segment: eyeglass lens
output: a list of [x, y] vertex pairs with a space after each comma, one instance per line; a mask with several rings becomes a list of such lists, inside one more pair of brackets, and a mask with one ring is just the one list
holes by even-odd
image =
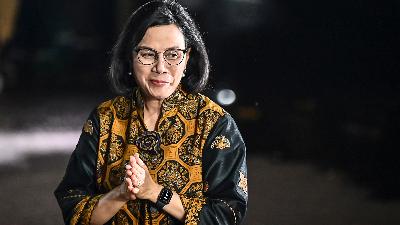
[[[159, 58], [159, 53], [154, 50], [150, 49], [140, 49], [137, 51], [137, 55], [139, 62], [145, 65], [150, 65], [155, 63]], [[179, 65], [183, 60], [185, 52], [185, 50], [179, 49], [170, 49], [163, 52], [163, 57], [166, 62], [171, 65]]]

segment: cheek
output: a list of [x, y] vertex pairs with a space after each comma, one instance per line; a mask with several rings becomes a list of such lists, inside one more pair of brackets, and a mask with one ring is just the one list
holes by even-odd
[[174, 74], [175, 78], [179, 78], [183, 75], [185, 67], [183, 66], [179, 66], [181, 67], [177, 67], [174, 71]]
[[133, 76], [134, 76], [136, 80], [140, 81], [142, 79], [146, 76], [146, 70], [145, 70], [142, 68], [134, 66], [133, 71]]
[[173, 74], [174, 83], [179, 83], [181, 81], [183, 73], [183, 69], [181, 70], [175, 70]]

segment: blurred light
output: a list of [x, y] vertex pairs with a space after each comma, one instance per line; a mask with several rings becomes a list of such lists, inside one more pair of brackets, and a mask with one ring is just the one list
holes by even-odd
[[251, 106], [242, 106], [238, 108], [236, 113], [238, 116], [238, 118], [245, 120], [255, 121], [260, 119], [262, 115], [261, 111], [255, 107]]
[[217, 101], [222, 105], [226, 105], [224, 106], [230, 105], [235, 102], [236, 98], [236, 95], [233, 90], [229, 89], [223, 89], [219, 91], [218, 90], [217, 97]]
[[77, 142], [79, 138], [80, 132], [78, 131], [48, 131], [12, 132], [8, 132], [2, 131], [0, 134], [0, 163], [5, 163], [22, 160], [25, 155], [29, 154], [38, 153], [45, 154], [57, 152], [65, 152], [69, 153], [73, 151]]
[[14, 1], [9, 0], [7, 1], [0, 1], [0, 47], [1, 49], [1, 44], [4, 44], [10, 40], [13, 36], [15, 30], [16, 20], [18, 15], [19, 1], [14, 0]]

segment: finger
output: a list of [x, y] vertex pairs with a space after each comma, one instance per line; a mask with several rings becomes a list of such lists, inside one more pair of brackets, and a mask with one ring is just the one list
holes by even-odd
[[135, 160], [136, 160], [138, 165], [143, 168], [146, 166], [144, 162], [140, 159], [139, 154], [136, 153], [134, 156], [135, 156]]
[[126, 173], [128, 176], [132, 176], [133, 174], [134, 173], [130, 170], [127, 170]]
[[137, 164], [136, 158], [134, 156], [130, 156], [130, 160], [129, 164], [130, 168], [129, 170], [131, 170], [133, 172], [135, 168], [135, 167]]
[[125, 180], [128, 186], [127, 185], [128, 190], [132, 191], [133, 187], [134, 188], [132, 180], [129, 178], [125, 178]]
[[139, 179], [137, 182], [137, 187], [141, 187], [143, 185], [144, 181], [143, 179]]
[[135, 187], [141, 187], [144, 183], [144, 179], [143, 178], [139, 178], [137, 177], [132, 180], [132, 181]]
[[134, 187], [132, 191], [135, 195], [136, 194], [139, 192], [139, 188], [135, 187]]
[[134, 175], [140, 180], [140, 179], [144, 179], [145, 178], [145, 174], [143, 170], [144, 169], [136, 171]]
[[134, 176], [139, 179], [144, 179], [145, 177], [145, 173], [143, 168], [141, 168], [139, 169], [134, 171], [132, 176]]
[[127, 164], [125, 167], [126, 170], [129, 170], [133, 168], [130, 164]]
[[133, 176], [132, 183], [135, 187], [141, 186], [138, 184], [140, 184], [139, 179], [140, 178], [134, 177]]
[[[136, 163], [136, 158], [134, 156], [130, 156], [130, 164], [133, 165]], [[136, 154], [137, 154], [137, 153], [136, 152]]]
[[125, 181], [128, 188], [131, 187], [133, 187], [133, 184], [132, 179], [128, 178], [125, 178]]
[[144, 178], [146, 173], [145, 169], [141, 167], [136, 171], [136, 175], [141, 178]]
[[144, 176], [146, 173], [146, 169], [148, 168], [144, 169], [146, 168], [140, 168], [139, 170], [140, 174]]
[[135, 200], [136, 199], [136, 195], [134, 194], [130, 194], [129, 197], [131, 200]]
[[133, 168], [134, 173], [135, 171], [138, 172], [142, 170], [143, 168], [137, 164], [135, 164]]

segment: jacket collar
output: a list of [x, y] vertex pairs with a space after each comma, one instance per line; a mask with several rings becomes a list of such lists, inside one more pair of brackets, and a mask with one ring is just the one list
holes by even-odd
[[[162, 118], [164, 114], [170, 111], [175, 109], [181, 105], [184, 105], [185, 103], [188, 99], [188, 95], [183, 89], [180, 83], [177, 88], [169, 97], [165, 98], [162, 102], [160, 116], [160, 118]], [[137, 109], [141, 118], [143, 119], [143, 114], [144, 100], [142, 91], [137, 87], [132, 96], [134, 101], [132, 101], [133, 105], [134, 106], [132, 107]]]

